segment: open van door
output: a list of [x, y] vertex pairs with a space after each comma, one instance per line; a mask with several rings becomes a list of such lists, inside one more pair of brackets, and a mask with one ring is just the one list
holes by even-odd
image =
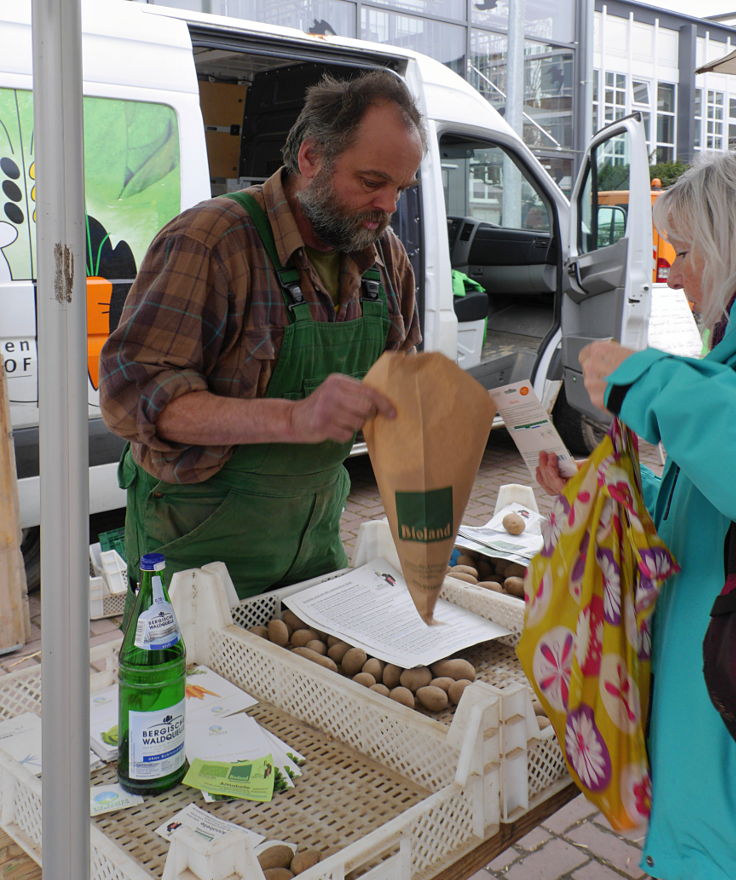
[[[584, 387], [578, 356], [581, 349], [594, 339], [613, 338], [633, 349], [646, 347], [651, 303], [652, 247], [651, 201], [646, 138], [641, 116], [637, 113], [614, 122], [596, 134], [591, 142], [572, 193], [569, 250], [565, 265], [566, 281], [561, 306], [562, 345], [561, 350], [565, 396], [567, 403], [582, 413], [585, 419], [602, 426], [607, 420], [604, 414], [593, 406]], [[629, 190], [628, 210], [620, 208], [614, 216], [609, 205], [604, 205], [599, 194], [611, 190]]]

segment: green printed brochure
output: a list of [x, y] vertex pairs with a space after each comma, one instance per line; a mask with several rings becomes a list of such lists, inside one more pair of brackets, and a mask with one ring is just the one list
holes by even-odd
[[273, 796], [275, 775], [272, 756], [234, 763], [195, 759], [191, 763], [182, 783], [209, 793], [262, 802], [271, 801]]

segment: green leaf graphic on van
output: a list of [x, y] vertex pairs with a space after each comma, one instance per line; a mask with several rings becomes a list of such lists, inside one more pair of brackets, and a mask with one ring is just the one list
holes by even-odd
[[399, 539], [427, 543], [447, 540], [453, 537], [453, 519], [452, 486], [425, 492], [396, 492], [395, 496]]
[[178, 140], [175, 129], [170, 128], [165, 137], [158, 145], [149, 144], [153, 150], [144, 160], [141, 165], [134, 169], [128, 168], [130, 175], [121, 194], [121, 198], [126, 198], [143, 191], [160, 181], [177, 166], [179, 149]]

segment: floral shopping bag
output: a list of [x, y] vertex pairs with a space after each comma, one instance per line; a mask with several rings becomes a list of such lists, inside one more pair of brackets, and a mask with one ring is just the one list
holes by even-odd
[[672, 555], [658, 536], [642, 499], [636, 437], [615, 418], [607, 435], [557, 499], [544, 532], [543, 550], [530, 562], [525, 582], [525, 628], [517, 650], [521, 664], [551, 721], [573, 779], [586, 797], [600, 809], [616, 831], [633, 828], [645, 822], [649, 814], [651, 791], [645, 736], [649, 697], [651, 650], [650, 623], [655, 601], [664, 580], [679, 569]]

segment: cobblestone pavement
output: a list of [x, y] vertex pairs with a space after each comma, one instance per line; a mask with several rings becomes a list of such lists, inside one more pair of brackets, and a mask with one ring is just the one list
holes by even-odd
[[[579, 795], [473, 876], [470, 880], [636, 880], [647, 877], [638, 867], [642, 837], [641, 831], [627, 835], [614, 832], [603, 817]], [[482, 525], [492, 515], [499, 486], [510, 483], [530, 484], [530, 474], [505, 430], [498, 428], [493, 430], [483, 457], [463, 521], [472, 525]], [[349, 555], [354, 548], [359, 527], [363, 521], [382, 517], [384, 512], [367, 455], [347, 462], [353, 485], [342, 523], [342, 535]], [[20, 651], [0, 656], [0, 674], [40, 662], [41, 607], [39, 593], [30, 596], [31, 638]], [[90, 621], [90, 645], [107, 641], [118, 634], [119, 618]], [[657, 472], [661, 472], [661, 459], [656, 448], [644, 445], [641, 450], [641, 460]], [[551, 499], [538, 492], [537, 501], [541, 513], [549, 511]], [[458, 451], [461, 455], [462, 439], [458, 437]]]

